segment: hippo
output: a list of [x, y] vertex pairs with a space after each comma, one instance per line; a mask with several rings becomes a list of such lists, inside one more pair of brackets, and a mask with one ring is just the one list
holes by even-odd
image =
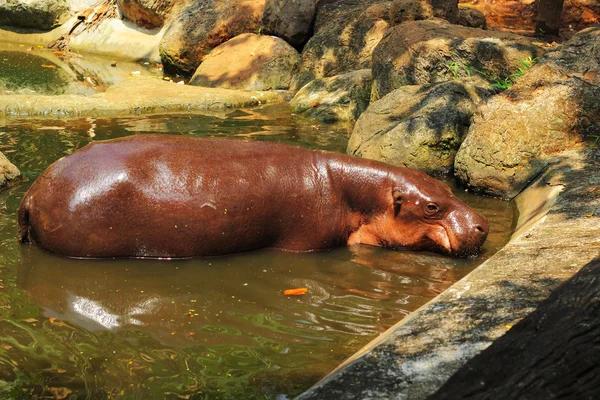
[[184, 258], [221, 255], [267, 248], [299, 252], [324, 250], [336, 246], [361, 244], [395, 249], [432, 250], [451, 255], [468, 256], [476, 254], [486, 239], [489, 229], [487, 219], [456, 198], [447, 185], [421, 172], [348, 155], [307, 149], [282, 144], [219, 139], [203, 139], [163, 134], [159, 135], [138, 135], [92, 143], [54, 163], [40, 175], [23, 198], [18, 211], [18, 234], [21, 242], [34, 242], [48, 252], [75, 258]]

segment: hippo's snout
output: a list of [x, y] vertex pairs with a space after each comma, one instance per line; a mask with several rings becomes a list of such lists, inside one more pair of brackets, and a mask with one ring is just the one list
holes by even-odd
[[486, 217], [472, 210], [469, 210], [462, 215], [463, 218], [458, 218], [453, 225], [464, 228], [455, 229], [456, 237], [456, 247], [453, 245], [452, 253], [458, 256], [467, 257], [473, 256], [479, 253], [480, 249], [486, 240], [489, 233], [489, 223]]

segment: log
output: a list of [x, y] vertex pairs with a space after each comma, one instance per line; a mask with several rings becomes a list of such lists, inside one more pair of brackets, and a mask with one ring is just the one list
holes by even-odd
[[575, 275], [557, 289], [531, 313], [485, 350], [468, 362], [451, 377], [437, 392], [430, 396], [427, 400], [461, 399], [600, 399], [600, 257], [585, 266]]

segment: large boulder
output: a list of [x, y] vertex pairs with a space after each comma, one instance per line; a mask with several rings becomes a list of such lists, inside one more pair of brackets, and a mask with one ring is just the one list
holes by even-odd
[[325, 4], [334, 2], [336, 0], [267, 0], [262, 21], [264, 33], [271, 34], [282, 38], [297, 49], [301, 49], [311, 36], [317, 8]]
[[125, 18], [135, 23], [139, 26], [143, 26], [149, 29], [162, 26], [166, 19], [176, 0], [117, 0], [118, 7]]
[[537, 58], [545, 51], [535, 39], [503, 32], [496, 32], [450, 24], [446, 20], [436, 19], [407, 22], [391, 28], [373, 51], [373, 85], [372, 100], [376, 100], [402, 86], [446, 81], [462, 76], [481, 74], [491, 80], [502, 80], [514, 73], [522, 65], [520, 61]]
[[164, 35], [160, 43], [159, 52], [166, 72], [187, 76], [191, 76], [207, 54], [215, 47], [240, 34], [250, 32], [258, 32], [261, 25], [264, 8], [265, 0], [182, 0], [182, 3], [175, 6], [172, 13], [172, 17], [166, 25]]
[[363, 113], [369, 104], [370, 91], [372, 80], [370, 69], [362, 69], [333, 77], [316, 79], [310, 82], [298, 91], [290, 103], [293, 112], [301, 113], [324, 122], [353, 121]]
[[511, 198], [520, 192], [559, 152], [577, 145], [588, 136], [597, 137], [600, 133], [600, 51], [600, 26], [579, 32], [571, 41], [549, 52], [510, 89], [492, 98], [480, 108], [456, 157], [455, 172], [460, 181], [467, 186], [490, 194]]
[[0, 189], [5, 186], [11, 181], [15, 179], [20, 176], [20, 172], [18, 168], [14, 165], [0, 152]]
[[288, 89], [293, 75], [298, 65], [300, 57], [297, 51], [290, 45], [282, 39], [270, 36], [262, 36], [250, 33], [244, 33], [220, 45], [205, 57], [203, 62], [198, 68], [190, 81], [191, 85], [231, 89], [254, 90]]
[[69, 5], [69, 0], [4, 0], [0, 2], [0, 25], [24, 28], [29, 28], [41, 30], [49, 30], [63, 23], [70, 17], [71, 13]]
[[349, 141], [347, 153], [396, 165], [423, 170], [435, 174], [443, 174], [448, 172], [454, 164], [454, 158], [465, 136], [478, 103], [495, 93], [483, 78], [472, 77], [434, 84], [405, 86], [390, 93], [378, 101], [371, 104], [358, 120]]
[[307, 83], [316, 78], [329, 77], [371, 67], [371, 58], [373, 50], [389, 26], [389, 2], [380, 0], [340, 0], [318, 9], [314, 35], [304, 47], [300, 69], [292, 84], [292, 90], [298, 90]]

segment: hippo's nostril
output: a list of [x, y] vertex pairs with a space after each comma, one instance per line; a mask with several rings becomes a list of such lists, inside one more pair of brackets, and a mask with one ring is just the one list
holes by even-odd
[[476, 229], [477, 231], [481, 233], [485, 233], [485, 229], [482, 226], [478, 225], [477, 224]]

